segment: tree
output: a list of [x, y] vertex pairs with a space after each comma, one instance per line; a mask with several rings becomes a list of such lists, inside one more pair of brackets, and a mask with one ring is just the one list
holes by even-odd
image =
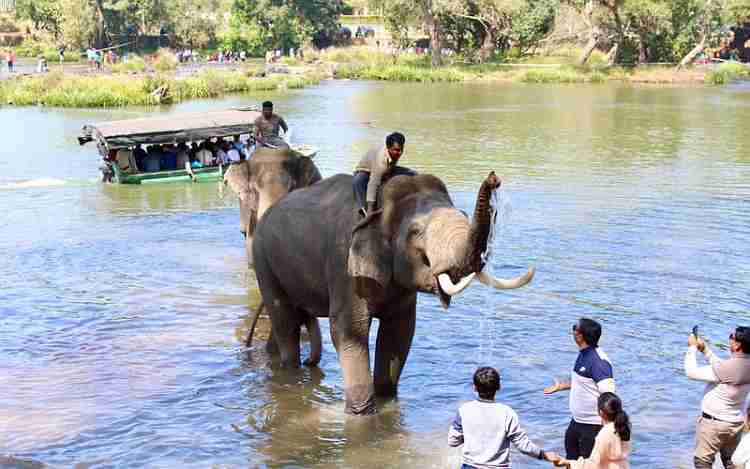
[[223, 20], [221, 0], [172, 0], [168, 6], [168, 22], [177, 41], [180, 45], [186, 45], [192, 48], [203, 48], [215, 41], [217, 32], [221, 29]]
[[59, 35], [61, 23], [62, 10], [60, 0], [17, 0], [16, 5], [16, 13], [20, 19], [31, 20], [36, 30], [45, 30], [51, 33], [56, 37]]
[[670, 58], [664, 56], [667, 49], [664, 44], [669, 41], [669, 37], [671, 33], [670, 24], [672, 12], [666, 0], [627, 0], [623, 6], [623, 14], [629, 27], [626, 34], [635, 41], [638, 53], [638, 62], [643, 63], [655, 59], [662, 59], [669, 60]]
[[307, 42], [334, 37], [340, 28], [338, 21], [339, 16], [344, 10], [343, 0], [235, 0], [231, 10], [238, 20], [235, 24], [235, 31], [240, 24], [245, 24], [254, 36], [263, 38], [261, 47], [268, 49], [279, 49], [299, 48]]
[[94, 36], [94, 23], [90, 20], [95, 15], [90, 0], [59, 0], [62, 12], [61, 23], [61, 35], [65, 43], [78, 48], [82, 48], [88, 46], [91, 42]]

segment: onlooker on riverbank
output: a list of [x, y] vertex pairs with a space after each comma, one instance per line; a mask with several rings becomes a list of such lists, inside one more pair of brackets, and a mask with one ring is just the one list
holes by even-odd
[[581, 457], [577, 460], [571, 460], [563, 459], [555, 463], [556, 466], [564, 466], [573, 469], [630, 469], [628, 460], [631, 450], [630, 440], [631, 436], [631, 428], [628, 414], [623, 410], [621, 401], [614, 393], [604, 392], [598, 399], [598, 410], [603, 426], [595, 439], [594, 447], [589, 458]]
[[553, 452], [546, 452], [532, 442], [520, 425], [518, 415], [511, 407], [495, 401], [495, 395], [501, 389], [499, 373], [492, 367], [480, 367], [475, 372], [473, 377], [474, 387], [479, 399], [461, 405], [456, 416], [449, 429], [448, 444], [453, 447], [462, 446], [462, 469], [483, 468], [502, 468], [507, 469], [511, 467], [510, 450], [511, 443], [522, 453], [528, 456], [552, 462], [560, 461], [560, 456]]
[[597, 403], [599, 396], [606, 392], [615, 392], [615, 386], [612, 365], [608, 357], [598, 346], [602, 331], [601, 325], [592, 319], [582, 318], [572, 326], [573, 339], [579, 351], [569, 382], [557, 383], [544, 389], [545, 394], [550, 394], [563, 390], [570, 389], [569, 406], [572, 416], [565, 437], [566, 458], [570, 460], [576, 460], [581, 457], [587, 458], [591, 455], [594, 445], [596, 436], [602, 428], [601, 419], [598, 412]]
[[6, 60], [9, 73], [13, 73], [15, 70], [16, 55], [15, 51], [11, 50], [9, 50], [6, 56]]
[[[696, 469], [710, 469], [718, 452], [726, 469], [734, 469], [731, 457], [738, 445], [746, 416], [746, 400], [750, 390], [750, 328], [738, 327], [729, 336], [729, 345], [732, 356], [727, 360], [721, 360], [710, 350], [703, 340], [696, 337], [692, 334], [688, 336], [688, 349], [684, 361], [685, 372], [688, 378], [706, 382], [701, 408], [702, 415], [698, 419], [696, 427], [696, 446], [694, 456], [694, 465]], [[701, 351], [709, 361], [709, 365], [698, 367], [696, 357], [696, 351]]]

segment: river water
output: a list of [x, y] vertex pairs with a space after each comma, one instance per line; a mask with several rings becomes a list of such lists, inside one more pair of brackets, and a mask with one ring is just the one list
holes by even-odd
[[[317, 162], [324, 176], [351, 170], [362, 152], [392, 129], [407, 135], [405, 164], [444, 178], [458, 206], [470, 213], [477, 188], [490, 169], [502, 175], [501, 222], [494, 243], [493, 271], [506, 277], [521, 273], [530, 263], [538, 269], [531, 286], [503, 293], [474, 284], [444, 312], [435, 297], [420, 295], [416, 336], [403, 376], [398, 401], [382, 403], [377, 417], [354, 419], [344, 416], [341, 372], [323, 319], [324, 351], [320, 369], [279, 370], [264, 352], [265, 321], [250, 353], [242, 346], [250, 307], [260, 302], [254, 276], [247, 272], [235, 198], [212, 183], [129, 187], [98, 184], [98, 156], [93, 146], [79, 147], [75, 139], [83, 123], [142, 116], [154, 110], [53, 110], [40, 108], [0, 109], [4, 140], [0, 149], [0, 426], [0, 467], [103, 467], [457, 467], [457, 451], [446, 447], [447, 427], [459, 403], [472, 398], [471, 375], [478, 365], [495, 365], [504, 377], [499, 399], [515, 408], [533, 440], [560, 451], [569, 417], [566, 393], [544, 396], [541, 389], [568, 374], [577, 355], [569, 329], [578, 316], [596, 317], [604, 326], [601, 345], [613, 361], [619, 391], [634, 423], [634, 468], [690, 468], [694, 426], [703, 386], [685, 379], [681, 366], [688, 332], [695, 323], [719, 347], [736, 324], [750, 324], [750, 143], [746, 138], [750, 112], [750, 86], [702, 87], [423, 85], [333, 82], [284, 94], [194, 102], [155, 111], [164, 113], [228, 107], [271, 97], [294, 128], [295, 140], [320, 147]], [[516, 453], [514, 467], [548, 467]]]

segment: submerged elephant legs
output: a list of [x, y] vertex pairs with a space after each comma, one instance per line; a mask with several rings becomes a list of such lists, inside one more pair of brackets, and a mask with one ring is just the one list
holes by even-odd
[[416, 315], [416, 296], [390, 318], [379, 322], [375, 356], [374, 375], [374, 391], [378, 397], [396, 397], [398, 383], [409, 353], [415, 329]]

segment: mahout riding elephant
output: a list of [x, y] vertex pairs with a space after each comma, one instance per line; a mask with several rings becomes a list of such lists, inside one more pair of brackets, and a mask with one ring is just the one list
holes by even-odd
[[[352, 175], [337, 175], [290, 194], [269, 209], [256, 227], [253, 251], [256, 273], [262, 297], [271, 320], [273, 345], [278, 348], [282, 366], [300, 367], [300, 325], [317, 326], [317, 317], [329, 317], [332, 341], [337, 351], [344, 380], [347, 413], [366, 414], [376, 412], [374, 396], [393, 397], [409, 352], [415, 328], [417, 291], [438, 295], [444, 308], [449, 308], [451, 297], [463, 291], [476, 277], [483, 283], [498, 289], [518, 288], [528, 283], [534, 275], [533, 267], [520, 277], [508, 280], [494, 278], [482, 270], [492, 223], [491, 195], [501, 183], [493, 171], [480, 186], [472, 223], [453, 203], [443, 182], [433, 175], [396, 176], [382, 185], [376, 214], [364, 220], [360, 219], [352, 188]], [[373, 317], [379, 320], [373, 376], [370, 371], [368, 338]], [[321, 355], [311, 344], [311, 358], [305, 363], [314, 365]]]
[[273, 149], [264, 147], [256, 150], [250, 159], [230, 166], [224, 177], [224, 181], [239, 196], [240, 204], [240, 229], [245, 238], [248, 263], [252, 265], [252, 252], [253, 236], [257, 222], [268, 208], [294, 190], [311, 185], [321, 180], [320, 172], [312, 160], [290, 149]]

